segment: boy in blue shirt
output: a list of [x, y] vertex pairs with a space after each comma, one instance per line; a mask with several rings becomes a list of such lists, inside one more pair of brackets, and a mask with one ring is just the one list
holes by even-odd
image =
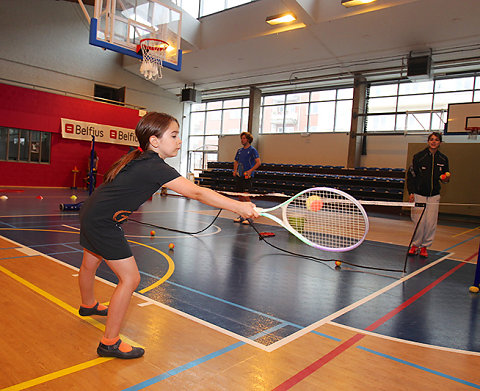
[[[242, 148], [239, 148], [234, 159], [234, 164], [233, 175], [235, 178], [235, 183], [236, 191], [249, 193], [252, 187], [252, 177], [254, 176], [254, 172], [261, 164], [260, 158], [258, 152], [251, 144], [253, 141], [253, 136], [248, 132], [241, 132], [241, 140]], [[239, 216], [233, 222], [240, 222], [244, 224], [248, 224], [248, 221]], [[243, 196], [239, 196], [239, 200], [251, 202], [248, 194]]]

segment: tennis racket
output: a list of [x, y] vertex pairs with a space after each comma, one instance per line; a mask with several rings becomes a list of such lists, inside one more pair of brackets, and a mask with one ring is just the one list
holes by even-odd
[[[274, 207], [266, 209], [256, 208], [259, 214], [276, 222], [306, 244], [315, 248], [327, 251], [342, 252], [351, 250], [359, 246], [364, 240], [368, 232], [369, 225], [367, 215], [363, 207], [358, 201], [348, 194], [339, 190], [325, 187], [317, 187], [302, 191], [284, 202]], [[271, 214], [274, 210], [280, 210], [281, 218]]]

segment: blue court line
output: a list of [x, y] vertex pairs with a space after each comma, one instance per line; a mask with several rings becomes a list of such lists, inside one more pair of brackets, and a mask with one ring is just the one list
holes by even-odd
[[69, 242], [57, 243], [59, 242], [53, 243], [45, 243], [33, 245], [31, 245], [28, 247], [35, 248], [52, 246], [66, 245], [65, 246], [69, 245], [74, 244], [78, 245], [80, 243], [77, 241], [73, 241], [75, 242]]
[[[198, 294], [224, 303], [244, 310], [264, 317], [270, 319], [277, 321], [279, 324], [264, 331], [260, 334], [267, 335], [286, 326], [291, 326], [299, 329], [300, 330], [304, 328], [305, 326], [298, 325], [266, 314], [260, 312], [240, 305], [205, 293], [170, 281], [166, 281], [164, 282], [193, 292]], [[316, 334], [325, 338], [333, 340], [338, 342], [342, 340], [313, 330], [312, 333]], [[139, 273], [158, 280], [158, 277], [142, 271]]]
[[9, 228], [17, 228], [17, 227], [10, 224], [5, 223], [7, 222], [1, 221], [0, 224], [7, 226]]
[[[64, 243], [63, 246], [64, 246], [71, 249], [76, 252], [82, 252], [83, 254], [83, 249], [79, 249], [72, 246], [68, 244]], [[78, 246], [78, 243], [74, 243], [77, 244]]]
[[70, 250], [72, 251], [55, 252], [45, 252], [45, 255], [54, 256], [52, 255], [69, 254], [75, 253], [82, 252], [82, 250]]
[[[187, 290], [192, 292], [221, 302], [230, 305], [256, 314], [276, 321], [282, 323], [288, 323], [289, 325], [293, 325], [281, 319], [268, 315], [264, 314], [260, 312], [247, 307], [219, 298], [192, 288], [187, 287], [167, 280], [165, 283]], [[159, 276], [152, 275], [146, 272], [140, 271], [140, 274], [159, 280]], [[304, 328], [301, 325], [300, 328]]]
[[469, 386], [480, 389], [480, 385], [475, 384], [468, 381], [451, 376], [438, 371], [409, 362], [395, 357], [366, 348], [361, 346], [357, 346], [357, 348], [388, 359], [392, 360], [396, 362], [416, 368], [450, 380]]
[[[165, 283], [176, 286], [178, 287], [192, 292], [209, 298], [247, 311], [264, 317], [278, 322], [283, 324], [295, 327], [301, 329], [305, 328], [305, 326], [301, 326], [278, 318], [268, 315], [247, 307], [219, 298], [192, 288], [187, 287], [167, 280]], [[158, 277], [142, 271], [139, 273], [158, 280], [160, 278]]]
[[472, 240], [478, 237], [480, 237], [480, 234], [479, 234], [467, 239], [454, 245], [442, 251], [447, 252], [456, 247], [462, 244]]
[[254, 340], [256, 340], [264, 336], [270, 335], [272, 333], [276, 331], [281, 329], [287, 325], [284, 323], [279, 323], [278, 325], [271, 327], [270, 328], [260, 332], [255, 335], [251, 337], [248, 338]]
[[[29, 255], [25, 254], [25, 255], [10, 257], [2, 257], [1, 260], [18, 259], [23, 258], [21, 259], [25, 258], [28, 258], [36, 256], [37, 255]], [[17, 249], [19, 248], [15, 248], [13, 249]]]
[[[246, 344], [240, 341], [217, 351], [183, 365], [147, 380], [131, 387], [125, 389], [122, 391], [134, 391], [143, 389], [175, 375], [184, 371], [192, 368], [210, 360], [214, 358], [218, 357]], [[264, 332], [260, 332], [248, 338], [254, 340], [264, 335]]]
[[238, 342], [234, 344], [226, 347], [217, 351], [178, 367], [145, 381], [131, 387], [125, 389], [122, 391], [131, 391], [140, 390], [144, 388], [152, 385], [184, 371], [192, 368], [231, 351], [246, 344], [243, 342]]
[[319, 331], [312, 330], [311, 333], [313, 333], [323, 337], [329, 339], [339, 342], [341, 341], [341, 339], [331, 336], [327, 335], [323, 333], [317, 332]]

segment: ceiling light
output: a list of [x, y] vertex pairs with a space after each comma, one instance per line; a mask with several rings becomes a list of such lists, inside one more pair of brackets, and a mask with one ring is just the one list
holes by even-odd
[[341, 3], [342, 5], [346, 7], [351, 7], [366, 4], [376, 1], [377, 0], [342, 0]]
[[279, 14], [272, 16], [270, 16], [266, 18], [266, 22], [271, 25], [275, 25], [283, 23], [287, 23], [296, 20], [296, 16], [291, 12], [284, 12], [286, 13]]

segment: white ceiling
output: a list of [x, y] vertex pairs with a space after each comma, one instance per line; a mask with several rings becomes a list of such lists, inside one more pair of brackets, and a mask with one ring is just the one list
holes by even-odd
[[[192, 86], [201, 91], [224, 93], [226, 88], [241, 86], [246, 90], [251, 85], [256, 85], [264, 90], [289, 87], [298, 89], [308, 87], [308, 82], [336, 83], [352, 79], [354, 73], [363, 73], [374, 78], [372, 70], [387, 77], [405, 76], [406, 60], [410, 52], [420, 53], [431, 50], [437, 73], [455, 69], [459, 60], [470, 59], [472, 69], [480, 69], [480, 0], [379, 0], [369, 5], [347, 8], [341, 5], [341, 0], [259, 0], [254, 2], [202, 18], [200, 22], [184, 13], [182, 29], [182, 47], [184, 51], [182, 69], [179, 73], [165, 68], [163, 79], [154, 82], [166, 90], [178, 94], [185, 85]], [[265, 18], [289, 10], [297, 14], [297, 20], [285, 31], [267, 24]], [[124, 67], [133, 73], [139, 74], [138, 60], [125, 56]]]

